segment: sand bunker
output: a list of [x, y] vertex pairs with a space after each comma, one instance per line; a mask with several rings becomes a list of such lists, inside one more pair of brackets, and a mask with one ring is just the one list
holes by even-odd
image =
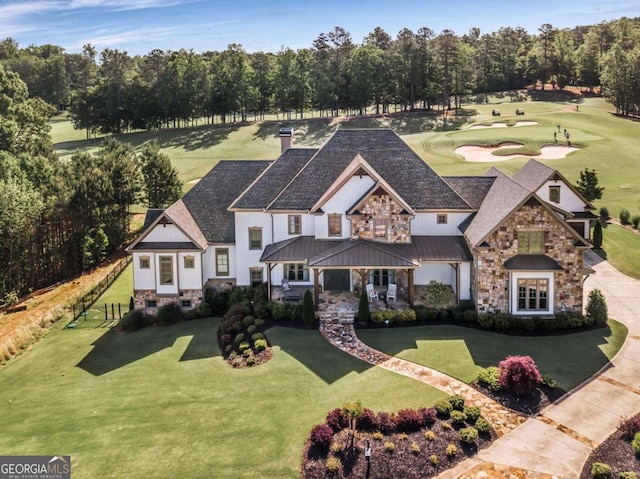
[[[504, 122], [496, 122], [489, 125], [475, 125], [468, 128], [471, 130], [479, 129], [496, 128], [504, 128], [509, 126]], [[539, 122], [531, 121], [518, 121], [512, 126], [516, 127], [529, 126], [537, 125]]]
[[565, 145], [546, 145], [541, 147], [541, 154], [537, 155], [530, 155], [516, 154], [500, 156], [492, 154], [496, 151], [507, 148], [519, 147], [523, 145], [517, 143], [503, 143], [498, 147], [466, 146], [460, 146], [454, 152], [464, 157], [466, 161], [473, 162], [491, 162], [504, 161], [525, 156], [534, 157], [537, 159], [560, 159], [565, 158], [569, 153], [580, 150], [579, 148]]

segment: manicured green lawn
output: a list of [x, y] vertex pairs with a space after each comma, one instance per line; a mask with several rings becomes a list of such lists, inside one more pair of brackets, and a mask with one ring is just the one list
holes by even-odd
[[614, 356], [623, 344], [627, 333], [626, 326], [611, 319], [608, 328], [572, 334], [540, 337], [528, 337], [510, 336], [463, 327], [444, 325], [383, 329], [359, 330], [358, 335], [361, 340], [373, 347], [392, 355], [430, 367], [466, 382], [472, 382], [483, 367], [495, 366], [508, 355], [527, 355], [533, 357], [542, 374], [550, 374], [565, 391], [573, 388], [594, 374]]
[[640, 279], [640, 236], [619, 226], [610, 224], [605, 228], [603, 228], [603, 248], [606, 253], [607, 260], [617, 269], [624, 274], [634, 278]]
[[368, 365], [330, 346], [317, 331], [303, 331], [286, 328], [272, 328], [266, 333], [274, 345], [274, 359], [266, 364], [247, 370], [234, 370], [221, 359], [215, 340], [218, 319], [205, 319], [164, 327], [152, 327], [133, 333], [86, 329], [53, 331], [32, 350], [0, 369], [0, 416], [2, 420], [0, 450], [5, 455], [71, 454], [73, 478], [168, 477], [203, 478], [297, 478], [304, 441], [311, 427], [323, 420], [327, 411], [348, 401], [359, 400], [375, 410], [394, 410], [431, 404], [445, 394], [418, 382]]
[[104, 321], [105, 318], [104, 307], [106, 303], [109, 319], [111, 318], [111, 304], [115, 304], [115, 313], [117, 319], [118, 311], [118, 304], [121, 304], [122, 314], [128, 311], [129, 302], [130, 298], [133, 293], [133, 266], [130, 264], [101, 296], [97, 300], [88, 310], [87, 321]]

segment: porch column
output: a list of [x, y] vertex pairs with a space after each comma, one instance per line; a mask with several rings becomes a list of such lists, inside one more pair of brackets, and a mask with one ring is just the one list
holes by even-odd
[[459, 304], [460, 298], [460, 264], [459, 262], [457, 263], [453, 263], [452, 266], [455, 271], [456, 279], [456, 289], [455, 300], [455, 304]]
[[315, 268], [313, 269], [314, 273], [314, 302], [315, 310], [318, 311], [319, 307], [319, 273], [319, 269]]
[[368, 270], [364, 269], [357, 269], [359, 270], [355, 270], [360, 274], [361, 278], [361, 287], [364, 292], [365, 287], [367, 283], [366, 281], [366, 277]]
[[266, 263], [267, 265], [267, 274], [268, 294], [268, 301], [271, 302], [272, 300], [272, 293], [271, 274], [273, 269], [276, 265], [272, 263]]
[[414, 274], [414, 270], [412, 269], [408, 269], [408, 288], [407, 286], [408, 292], [408, 300], [409, 306], [413, 306], [414, 300], [414, 280], [413, 276]]

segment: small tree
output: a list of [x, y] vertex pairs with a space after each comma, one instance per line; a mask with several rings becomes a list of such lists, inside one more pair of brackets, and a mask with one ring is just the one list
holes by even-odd
[[576, 188], [588, 201], [593, 201], [602, 197], [602, 193], [605, 188], [599, 186], [599, 183], [595, 169], [590, 170], [586, 168], [580, 174], [580, 179], [577, 181]]
[[369, 322], [370, 318], [369, 301], [366, 292], [363, 291], [360, 296], [359, 301], [358, 314], [358, 318], [360, 322]]
[[620, 211], [619, 218], [622, 225], [628, 225], [630, 222], [630, 213], [627, 209], [623, 209]]
[[428, 303], [437, 308], [443, 308], [451, 304], [453, 297], [453, 292], [450, 286], [432, 279], [425, 289]]
[[608, 316], [608, 310], [605, 298], [599, 289], [590, 290], [588, 297], [588, 301], [586, 309], [586, 315], [592, 324], [601, 325], [607, 324]]
[[610, 217], [610, 215], [609, 211], [607, 207], [601, 207], [599, 211], [600, 218], [600, 222], [606, 227], [606, 223]]
[[530, 396], [535, 390], [542, 379], [534, 360], [528, 356], [510, 356], [499, 363], [500, 374], [499, 383], [502, 388], [513, 392], [519, 396]]
[[352, 402], [346, 403], [342, 406], [342, 410], [343, 414], [347, 417], [349, 426], [349, 433], [350, 437], [351, 447], [353, 447], [355, 435], [357, 424], [357, 420], [363, 416], [364, 409], [360, 401], [356, 402]]
[[593, 234], [593, 243], [594, 249], [601, 249], [603, 240], [602, 226], [600, 220], [595, 223]]
[[316, 317], [315, 318], [314, 304], [312, 295], [311, 291], [307, 289], [305, 292], [303, 300], [303, 320], [306, 325], [311, 328], [315, 325]]

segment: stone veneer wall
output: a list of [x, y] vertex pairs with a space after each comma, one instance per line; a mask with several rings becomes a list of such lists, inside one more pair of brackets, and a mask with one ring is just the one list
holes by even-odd
[[486, 243], [490, 246], [483, 248], [471, 248], [477, 269], [475, 273], [474, 288], [478, 312], [509, 312], [509, 271], [502, 266], [504, 262], [518, 253], [517, 230], [542, 230], [546, 232], [544, 242], [545, 254], [555, 260], [563, 269], [554, 272], [555, 282], [553, 304], [556, 312], [563, 304], [567, 311], [582, 312], [583, 294], [582, 290], [583, 274], [581, 270], [583, 265], [582, 250], [574, 245], [575, 239], [560, 223], [558, 219], [551, 216], [547, 210], [533, 199], [523, 206], [486, 239]]
[[[402, 208], [400, 204], [388, 194], [374, 194], [367, 199], [360, 209], [361, 215], [353, 215], [351, 218], [351, 236], [354, 240], [358, 238], [391, 242], [394, 243], [410, 243], [410, 215], [401, 215]], [[387, 233], [384, 238], [375, 236], [374, 219], [385, 219], [387, 226]]]
[[[203, 291], [199, 289], [195, 289], [191, 290], [181, 290], [182, 296], [166, 295], [158, 295], [155, 290], [134, 290], [134, 309], [143, 309], [145, 314], [154, 315], [161, 306], [174, 302], [178, 302], [179, 305], [181, 300], [191, 300], [191, 310], [201, 304], [203, 299]], [[157, 308], [146, 308], [146, 300], [157, 300]]]

